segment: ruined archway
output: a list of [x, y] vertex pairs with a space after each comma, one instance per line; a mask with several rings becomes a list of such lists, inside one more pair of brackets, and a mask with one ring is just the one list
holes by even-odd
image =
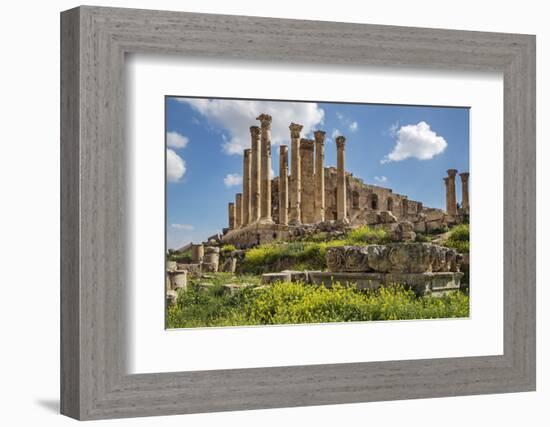
[[372, 193], [368, 195], [367, 200], [367, 204], [370, 210], [378, 210], [379, 208], [379, 200], [378, 195]]

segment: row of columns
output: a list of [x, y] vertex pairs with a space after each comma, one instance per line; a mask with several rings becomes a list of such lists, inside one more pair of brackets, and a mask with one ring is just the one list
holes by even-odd
[[[455, 181], [458, 171], [454, 169], [447, 170], [447, 175], [444, 179], [446, 194], [446, 210], [449, 215], [454, 216], [458, 215], [458, 210]], [[462, 201], [461, 208], [468, 212], [469, 212], [469, 172], [464, 172], [459, 174], [462, 186]]]
[[[325, 220], [325, 195], [324, 152], [325, 132], [320, 130], [314, 131], [314, 140], [301, 138], [302, 125], [295, 123], [289, 125], [291, 146], [291, 159], [289, 172], [288, 146], [280, 145], [279, 172], [279, 223], [283, 225], [319, 222]], [[261, 126], [250, 126], [251, 148], [244, 150], [243, 163], [243, 192], [237, 194], [234, 202], [228, 204], [229, 228], [234, 229], [254, 223], [272, 224], [271, 207], [271, 129], [272, 117], [267, 114], [262, 114], [257, 117]], [[345, 163], [345, 138], [339, 135], [336, 139], [338, 180], [337, 189], [337, 219], [347, 221]]]

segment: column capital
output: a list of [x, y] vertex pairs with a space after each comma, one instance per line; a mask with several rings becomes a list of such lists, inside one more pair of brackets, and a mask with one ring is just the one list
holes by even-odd
[[280, 152], [288, 152], [288, 146], [286, 145], [280, 145]]
[[289, 126], [289, 130], [291, 131], [291, 137], [294, 138], [299, 138], [300, 136], [300, 132], [302, 131], [303, 127], [302, 125], [298, 124], [292, 122]]
[[305, 138], [302, 138], [300, 141], [300, 150], [308, 150], [313, 151], [314, 147], [314, 140]]
[[449, 177], [449, 178], [453, 179], [456, 175], [459, 172], [455, 169], [449, 169], [448, 168], [447, 173]]
[[261, 127], [264, 128], [270, 129], [271, 127], [272, 118], [271, 115], [270, 115], [263, 113], [256, 118], [256, 120], [259, 120], [261, 124]]
[[251, 126], [250, 128], [250, 132], [252, 137], [256, 137], [260, 136], [260, 127], [258, 126]]
[[459, 174], [462, 180], [463, 181], [464, 181], [468, 180], [469, 176], [469, 172], [464, 172]]
[[340, 135], [341, 136], [337, 136], [335, 142], [336, 140], [337, 149], [339, 150], [343, 150], [345, 147], [345, 143], [346, 139], [345, 137]]
[[318, 144], [323, 144], [325, 139], [325, 136], [326, 132], [321, 130], [318, 130], [314, 132], [314, 134], [315, 142]]
[[244, 156], [246, 157], [250, 156], [251, 152], [251, 149], [244, 149], [243, 152]]

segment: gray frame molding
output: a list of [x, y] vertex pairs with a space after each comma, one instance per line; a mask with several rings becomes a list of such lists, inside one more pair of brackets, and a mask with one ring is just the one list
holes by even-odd
[[[524, 35], [263, 18], [84, 6], [61, 13], [61, 413], [81, 420], [267, 408], [526, 391], [535, 389], [535, 36]], [[286, 61], [315, 64], [415, 66], [457, 70], [490, 70], [504, 73], [504, 355], [498, 356], [436, 359], [129, 375], [125, 371], [125, 331], [124, 316], [126, 231], [125, 220], [124, 55], [133, 52], [167, 53], [188, 56]]]

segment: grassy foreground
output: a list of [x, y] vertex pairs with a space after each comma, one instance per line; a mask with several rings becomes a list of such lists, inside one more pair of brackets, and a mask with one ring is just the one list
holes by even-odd
[[389, 288], [382, 288], [376, 291], [359, 291], [353, 288], [338, 285], [330, 289], [298, 283], [279, 283], [267, 287], [257, 288], [252, 286], [234, 295], [223, 294], [221, 285], [214, 284], [210, 289], [200, 289], [192, 285], [186, 291], [180, 290], [176, 304], [168, 309], [167, 328], [290, 324], [413, 319], [453, 318], [469, 316], [469, 297], [458, 291], [443, 297], [416, 297], [413, 292], [397, 285]]

